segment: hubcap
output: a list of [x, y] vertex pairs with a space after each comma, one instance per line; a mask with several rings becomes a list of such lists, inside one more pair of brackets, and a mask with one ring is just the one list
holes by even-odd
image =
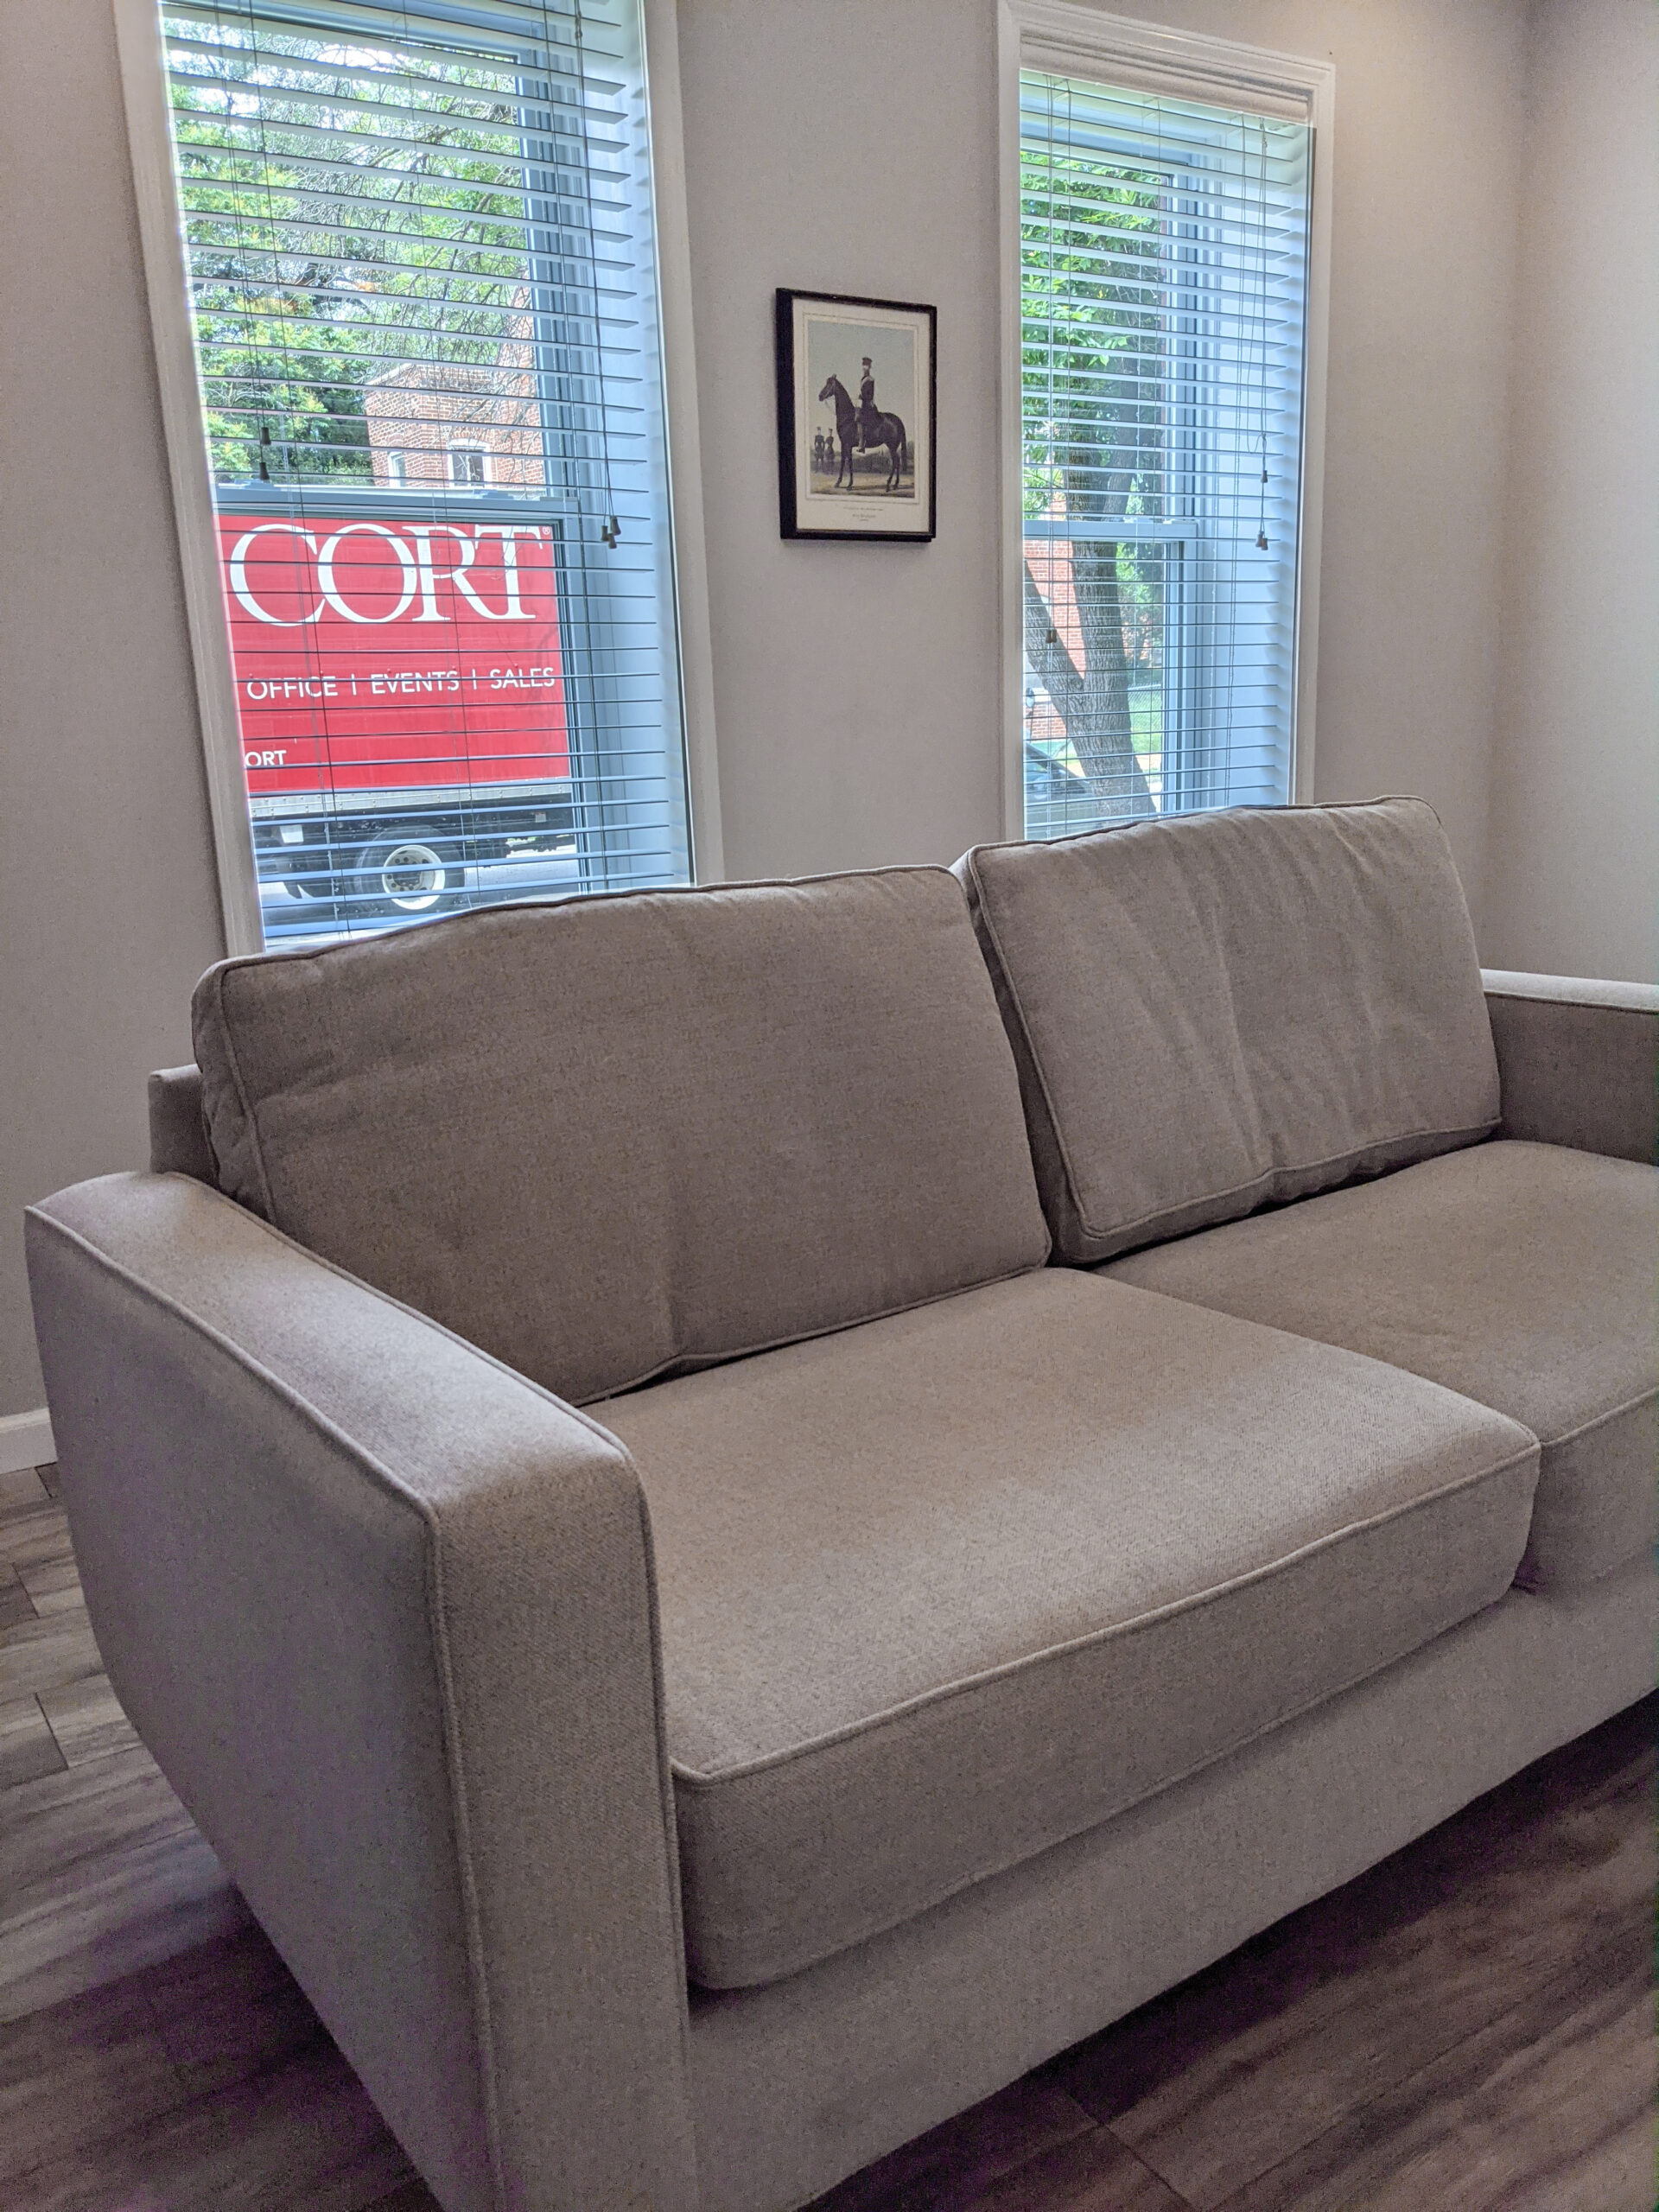
[[443, 859], [430, 846], [415, 840], [397, 844], [385, 856], [378, 871], [381, 895], [404, 912], [425, 912], [437, 903], [444, 890], [447, 871]]

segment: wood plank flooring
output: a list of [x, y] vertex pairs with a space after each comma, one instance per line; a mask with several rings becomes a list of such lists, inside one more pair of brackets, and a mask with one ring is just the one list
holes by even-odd
[[[1652, 1982], [1656, 1700], [1539, 1764], [1342, 1891], [1290, 1917], [1212, 1968], [830, 2192], [810, 2212], [1655, 2212], [1656, 2050]], [[51, 1469], [0, 1478], [0, 2206], [25, 2212], [436, 2212], [355, 2080], [125, 1720], [98, 1660]]]

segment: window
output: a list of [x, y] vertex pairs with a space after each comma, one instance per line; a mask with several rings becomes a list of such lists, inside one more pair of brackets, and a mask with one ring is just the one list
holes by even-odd
[[1186, 41], [1178, 60], [1131, 48], [1118, 56], [1058, 50], [1028, 35], [1017, 58], [1018, 392], [1017, 634], [1021, 643], [1018, 746], [1020, 830], [1044, 838], [1154, 815], [1233, 804], [1281, 803], [1294, 795], [1299, 747], [1297, 639], [1304, 485], [1313, 135], [1310, 93], [1206, 84]]
[[294, 942], [359, 933], [503, 898], [686, 880], [690, 857], [640, 0], [162, 0], [175, 174], [264, 939]]

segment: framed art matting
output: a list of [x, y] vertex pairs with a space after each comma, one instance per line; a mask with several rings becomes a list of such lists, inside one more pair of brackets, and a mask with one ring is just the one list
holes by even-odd
[[776, 296], [776, 358], [779, 452], [780, 531], [785, 538], [930, 540], [935, 536], [936, 309], [929, 306], [779, 289]]

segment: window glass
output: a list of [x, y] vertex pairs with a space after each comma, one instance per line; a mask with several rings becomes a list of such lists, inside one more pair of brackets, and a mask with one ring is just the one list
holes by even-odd
[[183, 5], [163, 5], [177, 169], [264, 927], [268, 943], [369, 931], [503, 898], [685, 880], [689, 861], [639, 0], [587, 0], [586, 5], [274, 0]]
[[1311, 135], [1307, 124], [1027, 69], [1020, 75], [1023, 774], [1027, 835], [1048, 837], [1155, 814], [1288, 798], [1291, 773]]

